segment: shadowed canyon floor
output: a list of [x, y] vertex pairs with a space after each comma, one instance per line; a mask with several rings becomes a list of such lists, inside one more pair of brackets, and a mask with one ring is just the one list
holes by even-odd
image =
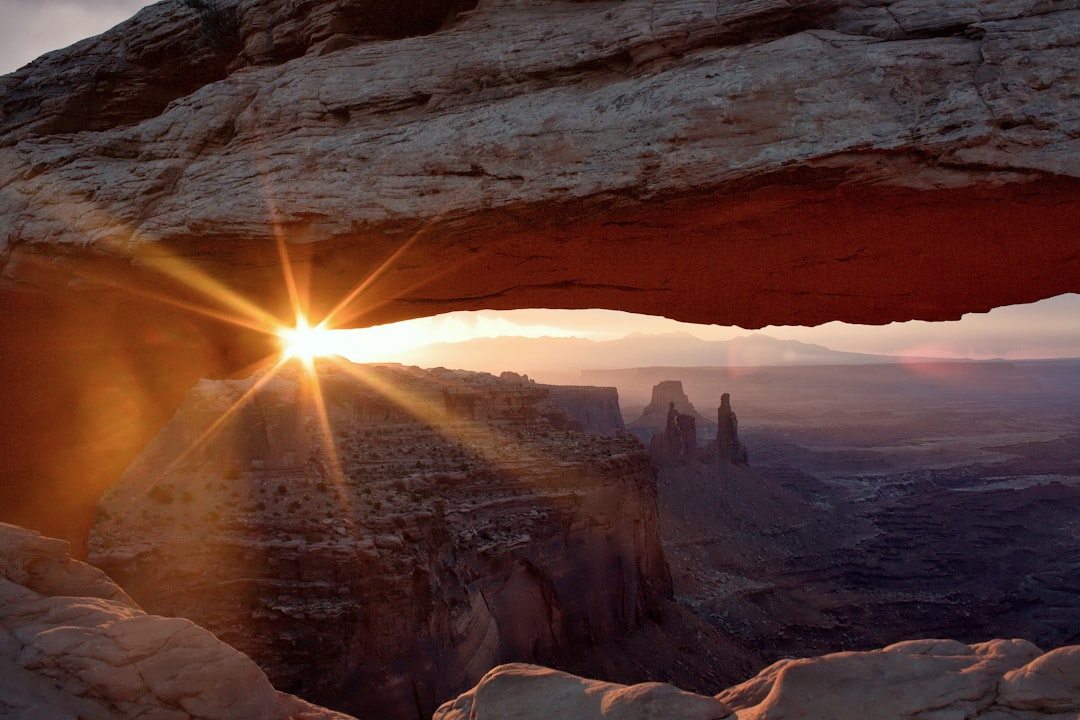
[[1048, 648], [1080, 642], [1080, 519], [1076, 512], [1080, 491], [1080, 364], [1074, 361], [795, 368], [661, 369], [584, 373], [591, 381], [618, 384], [624, 397], [643, 398], [643, 383], [679, 377], [697, 407], [712, 405], [722, 390], [734, 392], [742, 438], [750, 452], [750, 467], [694, 463], [659, 470], [662, 533], [678, 599], [730, 636], [758, 649], [766, 660], [882, 646], [915, 636], [953, 637], [969, 643], [989, 637], [1022, 637]]

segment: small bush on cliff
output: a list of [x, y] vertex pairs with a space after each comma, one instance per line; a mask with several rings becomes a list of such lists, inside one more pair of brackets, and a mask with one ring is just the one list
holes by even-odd
[[240, 40], [240, 22], [236, 7], [221, 0], [182, 0], [183, 4], [199, 13], [201, 24], [201, 33], [211, 48], [217, 51], [234, 51], [238, 49]]

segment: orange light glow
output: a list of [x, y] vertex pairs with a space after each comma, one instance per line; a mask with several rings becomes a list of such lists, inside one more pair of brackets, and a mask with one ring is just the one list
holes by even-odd
[[283, 354], [286, 359], [296, 358], [307, 365], [311, 364], [316, 357], [342, 355], [342, 339], [341, 332], [325, 328], [322, 323], [311, 326], [303, 314], [298, 314], [296, 326], [292, 328], [283, 328], [278, 331], [278, 335], [281, 341]]

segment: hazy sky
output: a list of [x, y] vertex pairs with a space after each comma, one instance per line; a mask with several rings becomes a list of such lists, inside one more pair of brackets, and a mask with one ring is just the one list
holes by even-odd
[[140, 8], [153, 3], [142, 0], [0, 0], [0, 74], [9, 73], [46, 52], [64, 47], [83, 38], [99, 34], [131, 16]]
[[[769, 326], [758, 331], [773, 337], [823, 345], [834, 350], [919, 357], [968, 358], [976, 359], [1013, 358], [1080, 357], [1080, 294], [1067, 294], [1028, 305], [998, 308], [988, 313], [970, 314], [955, 322], [932, 322], [913, 321], [879, 326], [862, 326], [833, 322], [815, 328]], [[615, 339], [635, 332], [658, 333], [685, 331], [705, 340], [724, 340], [750, 333], [742, 328], [685, 324], [666, 319], [605, 310], [522, 310], [501, 312], [487, 311], [454, 313], [361, 331], [352, 331], [356, 349], [351, 356], [360, 361], [393, 361], [393, 351], [430, 342], [453, 342], [475, 337], [505, 335], [566, 337], [575, 336], [599, 340]], [[365, 352], [367, 348], [379, 348], [378, 354]]]
[[[767, 328], [762, 331], [775, 337], [821, 344], [837, 350], [927, 356], [986, 358], [991, 357], [1080, 357], [1080, 296], [1071, 294], [1030, 305], [998, 309], [986, 314], [965, 316], [961, 321], [945, 323], [906, 322], [877, 327], [851, 326], [833, 322], [816, 328]], [[660, 318], [649, 318], [610, 311], [524, 311], [508, 313], [461, 313], [418, 321], [395, 329], [378, 329], [359, 342], [387, 347], [414, 345], [421, 339], [443, 341], [502, 334], [567, 336], [571, 335], [610, 340], [634, 332], [668, 332], [684, 330], [704, 339], [725, 339], [747, 333], [743, 329], [685, 325]], [[41, 54], [101, 32], [133, 15], [140, 7], [150, 4], [141, 0], [0, 0], [0, 73], [10, 72]]]

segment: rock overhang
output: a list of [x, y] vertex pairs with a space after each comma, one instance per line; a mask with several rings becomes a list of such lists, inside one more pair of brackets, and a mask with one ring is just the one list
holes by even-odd
[[[226, 58], [208, 43], [193, 9], [178, 0], [156, 4], [87, 48], [60, 51], [0, 81], [0, 232], [8, 423], [7, 512], [31, 524], [61, 497], [83, 508], [164, 421], [198, 376], [240, 374], [274, 350], [272, 336], [228, 323], [244, 302], [284, 321], [291, 316], [284, 257], [317, 319], [364, 285], [337, 317], [340, 324], [362, 326], [465, 308], [604, 307], [742, 327], [947, 318], [1080, 289], [1080, 109], [1075, 101], [1080, 15], [1076, 2], [932, 4], [910, 0], [871, 6], [860, 2], [504, 2], [449, 9], [443, 29], [421, 37], [378, 39], [330, 12], [332, 3], [307, 2], [299, 16], [274, 0], [237, 3], [239, 41]], [[46, 529], [71, 537], [68, 508]], [[117, 58], [105, 79], [92, 69], [103, 58]], [[189, 63], [214, 70], [214, 77], [188, 71]]]

